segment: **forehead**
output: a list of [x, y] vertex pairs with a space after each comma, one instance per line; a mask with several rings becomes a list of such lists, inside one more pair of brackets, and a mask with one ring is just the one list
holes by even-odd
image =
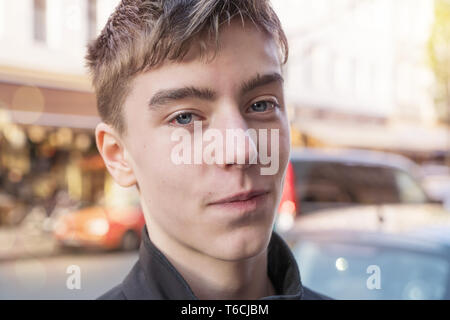
[[[219, 44], [214, 59], [208, 59], [214, 51], [207, 52], [205, 57], [201, 56], [199, 46], [194, 43], [184, 58], [182, 62], [167, 62], [156, 68], [138, 75], [134, 80], [130, 95], [143, 94], [150, 95], [158, 90], [191, 85], [214, 87], [217, 92], [237, 89], [243, 81], [257, 74], [281, 73], [281, 54], [277, 42], [269, 35], [259, 30], [250, 22], [246, 20], [244, 27], [241, 21], [234, 20], [228, 25], [222, 26], [219, 36]], [[212, 44], [208, 43], [209, 47], [213, 50]]]

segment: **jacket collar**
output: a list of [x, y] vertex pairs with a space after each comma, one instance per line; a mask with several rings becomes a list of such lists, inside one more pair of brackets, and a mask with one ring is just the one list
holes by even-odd
[[[181, 275], [157, 247], [150, 240], [146, 226], [144, 226], [142, 234], [142, 240], [139, 251], [139, 259], [123, 282], [123, 291], [127, 299], [146, 299], [195, 300], [199, 299], [194, 294], [188, 284]], [[266, 300], [281, 299], [302, 299], [304, 293], [297, 264], [288, 246], [275, 231], [273, 232], [269, 243], [268, 252], [268, 274], [277, 292], [277, 295], [261, 298]]]

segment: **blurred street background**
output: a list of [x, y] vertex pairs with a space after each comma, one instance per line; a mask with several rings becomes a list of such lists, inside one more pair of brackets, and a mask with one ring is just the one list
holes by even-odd
[[[301, 266], [303, 282], [314, 289], [335, 298], [366, 299], [450, 299], [450, 0], [271, 0], [287, 34], [290, 45], [289, 61], [285, 68], [287, 106], [290, 119], [293, 151], [276, 227], [292, 247]], [[96, 149], [93, 130], [99, 121], [93, 92], [84, 62], [87, 44], [97, 36], [119, 0], [0, 0], [0, 299], [93, 299], [122, 280], [136, 260], [143, 222], [136, 189], [121, 189], [111, 180]], [[70, 265], [80, 266], [81, 288], [69, 289], [67, 285]], [[369, 266], [380, 267], [381, 287], [368, 285]]]

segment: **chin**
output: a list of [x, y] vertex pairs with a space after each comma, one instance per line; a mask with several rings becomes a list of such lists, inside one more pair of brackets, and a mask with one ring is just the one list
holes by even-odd
[[245, 228], [241, 228], [232, 231], [224, 235], [218, 239], [218, 243], [216, 243], [215, 250], [213, 255], [220, 259], [230, 261], [245, 260], [256, 256], [262, 253], [268, 246], [270, 239], [272, 228], [263, 228], [247, 227]]

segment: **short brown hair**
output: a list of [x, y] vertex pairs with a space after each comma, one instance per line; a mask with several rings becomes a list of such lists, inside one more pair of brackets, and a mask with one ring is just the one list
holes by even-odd
[[129, 92], [130, 83], [134, 76], [151, 68], [159, 65], [168, 60], [181, 61], [194, 41], [197, 40], [200, 47], [202, 57], [206, 50], [205, 40], [215, 40], [215, 54], [218, 48], [219, 28], [223, 23], [229, 22], [235, 17], [240, 17], [242, 21], [249, 20], [258, 28], [277, 40], [283, 57], [282, 64], [286, 63], [288, 55], [288, 43], [280, 22], [270, 4], [269, 0], [122, 0], [113, 13], [98, 38], [89, 45], [86, 59], [92, 78], [97, 97], [97, 107], [102, 120], [111, 125], [120, 133], [124, 134], [126, 129], [121, 110], [124, 102]]

